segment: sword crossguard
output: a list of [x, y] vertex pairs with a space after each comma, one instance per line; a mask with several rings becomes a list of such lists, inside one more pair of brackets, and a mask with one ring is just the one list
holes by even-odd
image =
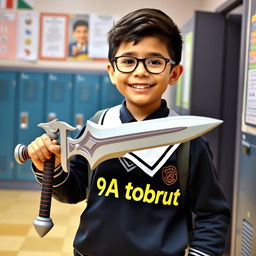
[[59, 130], [58, 125], [58, 121], [59, 120], [55, 119], [51, 121], [46, 123], [39, 123], [37, 126], [44, 129], [49, 137], [53, 140], [58, 139], [58, 132]]

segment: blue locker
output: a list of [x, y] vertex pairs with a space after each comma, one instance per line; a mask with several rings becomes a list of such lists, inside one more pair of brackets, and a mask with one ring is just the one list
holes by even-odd
[[86, 123], [86, 121], [92, 117], [99, 108], [99, 89], [100, 79], [99, 75], [93, 74], [78, 74], [74, 76], [74, 112], [73, 116], [72, 125], [78, 128], [81, 128], [82, 124]]
[[63, 74], [49, 73], [51, 74], [47, 74], [46, 88], [46, 121], [50, 121], [57, 118], [58, 120], [63, 121], [70, 123], [71, 122], [72, 106], [71, 99], [72, 101], [72, 75], [70, 74]]
[[100, 108], [103, 109], [111, 107], [116, 105], [121, 104], [124, 98], [119, 92], [116, 88], [111, 82], [108, 75], [102, 75], [101, 80], [101, 85], [100, 104]]
[[13, 153], [14, 146], [15, 140], [14, 142], [15, 132], [14, 125], [15, 119], [16, 85], [16, 72], [0, 71], [0, 114], [2, 121], [0, 128], [0, 142], [1, 140], [0, 147], [0, 179], [13, 179], [14, 171], [13, 173], [14, 167], [14, 161], [12, 151]]
[[[18, 76], [19, 97], [18, 112], [18, 121], [16, 129], [18, 135], [17, 139], [17, 143], [19, 143], [27, 145], [33, 140], [44, 133], [44, 130], [38, 127], [37, 128], [37, 124], [43, 122], [47, 122], [44, 118], [45, 85], [45, 75], [42, 73], [31, 73], [21, 72]], [[31, 161], [28, 161], [24, 164], [20, 165], [16, 165], [17, 169], [17, 179], [22, 180], [33, 180], [34, 178], [33, 174], [31, 171]]]

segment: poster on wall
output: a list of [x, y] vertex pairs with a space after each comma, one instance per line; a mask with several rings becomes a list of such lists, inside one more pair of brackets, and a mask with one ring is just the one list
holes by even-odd
[[69, 17], [69, 37], [68, 52], [68, 56], [70, 60], [87, 60], [89, 59], [88, 52], [88, 43], [89, 37], [88, 39], [89, 27], [89, 14], [71, 14]]
[[183, 78], [182, 98], [182, 105], [184, 109], [189, 110], [190, 106], [190, 96], [191, 84], [192, 66], [193, 46], [193, 34], [194, 33], [190, 32], [185, 35], [184, 54], [185, 61], [184, 66], [185, 74]]
[[32, 10], [34, 7], [34, 0], [18, 0], [17, 5], [18, 9], [23, 9]]
[[107, 59], [108, 55], [107, 33], [112, 28], [114, 21], [117, 20], [117, 16], [101, 15], [95, 14], [91, 14], [90, 16], [89, 23], [89, 28], [90, 26], [89, 33], [89, 50], [88, 48], [89, 53], [89, 57], [94, 58]]
[[251, 17], [250, 31], [249, 50], [249, 61], [248, 66], [247, 85], [246, 102], [245, 117], [245, 123], [254, 126], [256, 126], [256, 13], [254, 13]]
[[0, 13], [0, 59], [15, 59], [16, 57], [16, 34], [17, 16], [15, 12], [2, 12], [4, 13]]
[[12, 9], [13, 7], [13, 0], [0, 0], [0, 9]]
[[67, 52], [68, 26], [68, 15], [64, 14], [41, 13], [40, 20], [40, 49], [39, 53], [40, 59], [47, 60], [65, 60], [67, 57]]
[[17, 58], [20, 59], [31, 61], [35, 61], [37, 59], [38, 55], [38, 49], [39, 21], [39, 17], [38, 13], [28, 12], [20, 12], [18, 15], [18, 32], [17, 53]]

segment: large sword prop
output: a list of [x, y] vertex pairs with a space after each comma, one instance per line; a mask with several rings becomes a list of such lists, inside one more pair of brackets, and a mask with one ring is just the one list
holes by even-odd
[[[171, 145], [188, 141], [204, 134], [208, 132], [221, 124], [221, 120], [211, 118], [194, 116], [177, 116], [131, 123], [123, 124], [113, 127], [107, 127], [88, 121], [85, 131], [78, 139], [74, 139], [68, 136], [69, 132], [77, 129], [64, 122], [55, 120], [47, 123], [42, 123], [37, 126], [42, 127], [52, 139], [56, 139], [58, 133], [61, 147], [61, 164], [64, 171], [68, 172], [70, 159], [76, 155], [80, 155], [87, 159], [92, 170], [102, 162], [108, 159], [124, 156], [126, 153], [139, 150], [167, 145]], [[51, 159], [46, 161], [44, 165], [42, 189], [39, 215], [34, 222], [34, 226], [39, 235], [42, 237], [49, 232], [53, 225], [50, 215], [51, 200], [52, 194], [53, 175], [54, 163], [54, 155]], [[25, 162], [29, 157], [26, 146], [20, 144], [15, 147], [14, 155], [17, 162], [21, 164]]]

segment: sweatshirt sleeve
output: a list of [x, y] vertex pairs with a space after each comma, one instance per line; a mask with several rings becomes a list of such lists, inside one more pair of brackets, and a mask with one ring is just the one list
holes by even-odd
[[[54, 174], [53, 193], [53, 197], [57, 200], [61, 202], [68, 203], [76, 203], [86, 199], [86, 191], [88, 183], [88, 163], [86, 159], [79, 155], [77, 155], [71, 159], [70, 164], [70, 171], [67, 173], [63, 171], [61, 165], [54, 169]], [[32, 165], [32, 168], [36, 177], [37, 181], [41, 184], [42, 180], [42, 173], [36, 169], [34, 165]], [[85, 126], [78, 134], [77, 138], [81, 136], [85, 129]]]
[[223, 254], [225, 246], [225, 240], [230, 220], [230, 209], [225, 199], [217, 179], [216, 171], [213, 164], [211, 152], [208, 143], [203, 139], [201, 138], [197, 140], [199, 146], [194, 143], [191, 144], [192, 149], [191, 162], [189, 185], [189, 195], [190, 205], [195, 216], [194, 220], [189, 253], [190, 256], [219, 256]]

